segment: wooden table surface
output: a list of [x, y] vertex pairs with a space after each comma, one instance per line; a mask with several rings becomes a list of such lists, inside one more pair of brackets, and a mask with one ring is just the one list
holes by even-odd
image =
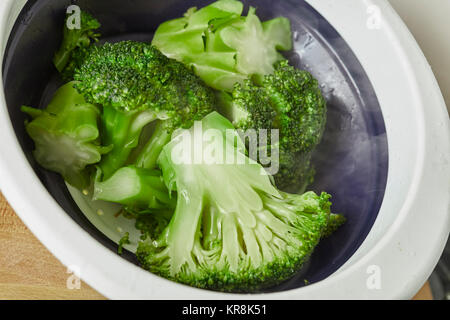
[[[82, 300], [103, 299], [105, 298], [82, 281], [79, 289], [67, 289], [67, 281], [70, 276], [66, 267], [61, 264], [33, 235], [14, 212], [0, 192], [0, 299], [4, 300], [19, 299], [42, 299], [46, 300], [63, 299], [73, 299]], [[416, 296], [415, 299], [432, 299], [428, 282]]]

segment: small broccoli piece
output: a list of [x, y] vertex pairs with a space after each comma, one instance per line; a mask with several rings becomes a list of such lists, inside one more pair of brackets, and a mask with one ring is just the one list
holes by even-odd
[[132, 244], [131, 243], [129, 239], [129, 234], [130, 233], [126, 232], [123, 237], [119, 240], [118, 247], [118, 254], [122, 256], [123, 250], [124, 245]]
[[101, 159], [102, 154], [106, 153], [111, 149], [100, 145], [98, 124], [99, 110], [95, 105], [87, 103], [74, 87], [74, 83], [70, 82], [59, 89], [45, 110], [41, 110], [23, 106], [21, 110], [31, 116], [33, 120], [26, 123], [26, 130], [35, 143], [34, 157], [39, 164], [46, 169], [60, 173], [67, 182], [75, 187], [82, 189], [89, 185], [90, 179], [90, 174], [86, 167], [90, 165], [98, 163]]
[[291, 191], [302, 192], [313, 179], [314, 171], [311, 165], [311, 154], [321, 140], [326, 122], [326, 102], [320, 90], [317, 80], [310, 73], [295, 68], [289, 65], [287, 59], [275, 64], [275, 70], [273, 74], [267, 75], [262, 79], [260, 85], [248, 80], [241, 84], [236, 84], [234, 90], [231, 94], [221, 93], [220, 104], [221, 113], [228, 117], [238, 129], [246, 130], [250, 128], [257, 130], [262, 129], [278, 129], [280, 138], [279, 145], [268, 145], [268, 154], [274, 148], [278, 148], [279, 154], [279, 171], [274, 177], [278, 188]]
[[215, 96], [213, 91], [204, 84], [202, 80], [181, 63], [166, 57], [155, 47], [149, 44], [131, 41], [124, 41], [117, 43], [90, 47], [82, 65], [77, 69], [74, 77], [77, 81], [76, 87], [79, 91], [89, 102], [103, 106], [102, 123], [102, 144], [114, 146], [112, 152], [103, 158], [100, 166], [104, 175], [103, 179], [108, 179], [116, 170], [125, 165], [132, 150], [138, 145], [140, 134], [145, 126], [157, 120], [161, 120], [164, 124], [159, 125], [148, 145], [138, 159], [139, 166], [151, 169], [155, 167], [158, 154], [163, 145], [169, 141], [171, 132], [178, 127], [190, 127], [194, 121], [200, 119], [211, 111], [215, 103]]
[[[254, 291], [275, 285], [293, 276], [311, 254], [327, 228], [330, 218], [330, 196], [324, 192], [319, 196], [312, 192], [299, 195], [279, 192], [272, 184], [261, 165], [245, 156], [245, 148], [232, 124], [216, 112], [204, 117], [200, 126], [180, 132], [163, 150], [158, 160], [168, 190], [177, 190], [178, 194], [176, 209], [167, 226], [159, 237], [140, 242], [136, 254], [142, 266], [146, 269], [167, 278], [197, 287], [225, 291]], [[201, 128], [203, 135], [215, 129], [214, 139], [203, 139], [203, 150], [210, 150], [214, 161], [197, 163], [186, 157], [186, 153], [196, 141], [196, 128]], [[226, 164], [223, 159], [241, 157], [246, 161]], [[227, 188], [217, 188], [218, 184]]]
[[102, 182], [97, 180], [94, 185], [94, 192], [93, 199], [113, 202], [121, 204], [125, 206], [127, 211], [131, 211], [152, 209], [175, 208], [176, 198], [171, 197], [161, 177], [161, 172], [157, 170], [138, 168], [134, 166], [127, 166], [119, 169], [107, 180]]
[[168, 56], [184, 63], [189, 66], [210, 86], [219, 90], [231, 91], [236, 82], [240, 83], [247, 78], [255, 78], [272, 73], [274, 69], [273, 64], [283, 58], [278, 51], [290, 50], [292, 46], [292, 34], [289, 20], [282, 17], [263, 22], [255, 14], [255, 8], [250, 8], [247, 16], [242, 16], [243, 4], [236, 0], [220, 0], [200, 9], [191, 8], [184, 17], [168, 21], [160, 25], [155, 34], [152, 43]]
[[153, 241], [158, 239], [168, 225], [173, 215], [173, 210], [162, 209], [134, 210], [131, 208], [125, 208], [124, 211], [124, 216], [130, 219], [135, 220], [135, 228], [141, 232], [141, 240]]
[[63, 40], [59, 49], [55, 54], [53, 61], [56, 68], [62, 75], [65, 80], [73, 80], [73, 76], [75, 68], [80, 65], [83, 60], [88, 48], [92, 42], [98, 41], [100, 34], [94, 32], [101, 27], [100, 23], [87, 12], [81, 11], [80, 18], [80, 28], [69, 29], [68, 22], [69, 14], [66, 18], [63, 31]]

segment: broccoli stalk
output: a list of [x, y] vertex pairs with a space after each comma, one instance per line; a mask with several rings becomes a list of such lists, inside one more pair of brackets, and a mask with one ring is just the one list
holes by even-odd
[[[176, 209], [169, 223], [157, 239], [148, 239], [140, 243], [136, 254], [143, 267], [164, 277], [197, 287], [227, 291], [254, 291], [280, 283], [294, 275], [313, 251], [327, 228], [330, 218], [330, 196], [324, 192], [319, 196], [312, 192], [299, 195], [279, 192], [273, 185], [261, 165], [245, 156], [245, 148], [232, 124], [214, 111], [201, 121], [202, 137], [213, 129], [215, 133], [211, 139], [203, 139], [203, 150], [209, 150], [212, 161], [197, 163], [186, 157], [194, 143], [199, 143], [194, 129], [183, 131], [165, 146], [158, 160], [167, 188], [178, 192]], [[236, 156], [246, 161], [226, 164], [223, 159], [237, 159]], [[218, 184], [226, 187], [217, 188]]]
[[126, 206], [128, 211], [144, 210], [149, 209], [154, 209], [175, 208], [175, 198], [171, 197], [164, 183], [161, 178], [161, 173], [157, 170], [152, 170], [140, 168], [133, 166], [127, 166], [119, 169], [108, 180], [101, 182], [98, 178], [94, 186], [94, 192], [93, 199], [115, 202]]
[[157, 114], [150, 110], [125, 112], [111, 107], [105, 106], [101, 117], [102, 131], [102, 144], [112, 146], [112, 151], [105, 155], [99, 165], [103, 176], [103, 180], [109, 179], [118, 169], [125, 165], [132, 151], [138, 144], [141, 133], [144, 127], [150, 123], [158, 119]]
[[163, 148], [171, 139], [171, 132], [170, 128], [167, 128], [167, 123], [160, 121], [157, 125], [151, 137], [140, 152], [137, 159], [135, 163], [139, 167], [149, 169], [154, 169], [157, 165], [157, 160]]
[[110, 151], [109, 147], [100, 146], [98, 125], [99, 111], [95, 105], [87, 103], [74, 87], [74, 83], [70, 82], [59, 89], [45, 110], [41, 110], [23, 106], [21, 110], [31, 116], [33, 120], [26, 123], [26, 130], [35, 143], [34, 157], [39, 164], [46, 169], [60, 173], [67, 182], [75, 187], [82, 189], [88, 186], [90, 182], [90, 172], [85, 168], [100, 161], [102, 155]]
[[87, 12], [81, 11], [80, 20], [80, 28], [69, 29], [67, 22], [68, 16], [65, 21], [63, 32], [63, 39], [60, 47], [54, 56], [53, 61], [56, 68], [66, 78], [73, 76], [73, 72], [76, 66], [82, 59], [81, 57], [85, 55], [86, 48], [90, 46], [92, 42], [97, 42], [100, 35], [94, 31], [101, 27], [99, 22], [89, 14]]

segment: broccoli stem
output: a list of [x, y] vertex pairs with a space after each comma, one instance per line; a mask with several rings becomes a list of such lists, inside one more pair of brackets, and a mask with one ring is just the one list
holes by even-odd
[[54, 64], [57, 70], [61, 73], [65, 68], [69, 62], [71, 58], [72, 52], [68, 50], [65, 49], [65, 47], [61, 47], [55, 54], [53, 61]]
[[139, 168], [132, 166], [120, 168], [112, 177], [103, 182], [96, 181], [94, 187], [94, 199], [108, 201], [117, 203], [131, 207], [135, 210], [153, 208], [151, 209], [174, 208], [176, 203], [176, 198], [171, 197], [164, 183], [161, 178], [161, 173], [157, 170], [151, 170]]
[[167, 127], [165, 122], [160, 121], [156, 126], [153, 134], [150, 139], [144, 147], [142, 151], [139, 155], [136, 161], [136, 165], [139, 167], [149, 169], [155, 169], [157, 160], [164, 146], [170, 141], [171, 137], [171, 132]]
[[199, 225], [200, 218], [202, 210], [203, 202], [201, 198], [188, 198], [182, 195], [179, 195], [177, 201], [176, 210], [170, 222], [171, 228], [162, 234], [159, 239], [160, 243], [166, 242], [169, 246], [169, 255], [172, 259], [172, 262], [170, 266], [170, 274], [175, 275], [181, 271], [182, 267], [186, 264], [195, 271], [196, 267], [191, 253], [194, 246]]
[[103, 107], [102, 123], [103, 135], [103, 145], [113, 145], [113, 148], [111, 152], [104, 156], [99, 166], [103, 174], [103, 180], [110, 178], [114, 173], [117, 170], [125, 164], [132, 150], [137, 146], [142, 129], [148, 124], [157, 119], [156, 114], [150, 111], [137, 111], [125, 112], [117, 110], [111, 107]]
[[30, 107], [26, 106], [22, 106], [21, 109], [21, 111], [25, 113], [31, 117], [32, 119], [36, 119], [37, 118], [43, 114], [43, 110]]

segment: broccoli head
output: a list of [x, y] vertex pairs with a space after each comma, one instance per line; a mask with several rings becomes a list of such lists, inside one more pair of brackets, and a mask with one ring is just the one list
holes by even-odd
[[214, 101], [214, 93], [190, 70], [181, 63], [166, 57], [155, 47], [146, 43], [129, 41], [114, 43], [107, 43], [103, 45], [91, 47], [88, 54], [80, 68], [76, 71], [75, 78], [78, 82], [76, 87], [85, 97], [88, 102], [109, 106], [122, 111], [151, 110], [158, 113], [159, 118], [170, 120], [175, 127], [190, 127], [193, 121], [201, 118], [210, 112]]
[[277, 114], [275, 124], [276, 127], [280, 129], [282, 144], [290, 153], [295, 152], [309, 152], [313, 150], [320, 141], [325, 127], [326, 119], [326, 102], [320, 90], [318, 82], [309, 72], [297, 69], [289, 65], [286, 59], [276, 65], [274, 74], [265, 76], [263, 82], [262, 86], [265, 92], [270, 99], [273, 107]]
[[[214, 111], [192, 129], [181, 132], [164, 148], [158, 160], [168, 190], [177, 190], [178, 196], [175, 211], [168, 224], [157, 239], [146, 239], [140, 243], [136, 253], [139, 261], [145, 269], [170, 279], [201, 288], [235, 292], [260, 290], [277, 284], [293, 276], [301, 267], [318, 243], [327, 228], [330, 218], [330, 196], [323, 192], [320, 196], [311, 191], [301, 195], [280, 192], [274, 187], [261, 165], [245, 156], [245, 148], [231, 122]], [[210, 137], [202, 139], [206, 162], [196, 162], [186, 156], [193, 145], [199, 143], [196, 128], [200, 128], [203, 135]], [[233, 162], [225, 162], [224, 158], [238, 160]], [[219, 184], [226, 188], [216, 188]]]
[[275, 64], [275, 73], [264, 76], [260, 85], [248, 80], [241, 84], [236, 84], [232, 94], [222, 93], [220, 98], [221, 112], [230, 119], [238, 129], [278, 129], [280, 138], [278, 145], [268, 145], [268, 154], [272, 148], [278, 148], [279, 156], [279, 171], [274, 177], [278, 188], [293, 190], [301, 192], [312, 179], [314, 172], [310, 165], [311, 153], [321, 140], [326, 122], [326, 102], [321, 92], [317, 81], [309, 72], [297, 69], [289, 65], [287, 59]]
[[155, 47], [149, 44], [131, 41], [125, 41], [116, 43], [106, 43], [102, 45], [90, 47], [88, 52], [81, 65], [75, 72], [76, 87], [89, 103], [103, 105], [102, 124], [102, 135], [104, 145], [114, 145], [112, 152], [103, 158], [100, 164], [105, 179], [109, 178], [114, 172], [125, 164], [132, 150], [138, 145], [141, 132], [145, 126], [157, 120], [161, 121], [139, 159], [139, 166], [150, 169], [154, 169], [159, 148], [154, 146], [162, 146], [170, 140], [170, 133], [175, 129], [181, 127], [187, 128], [210, 112], [215, 104], [215, 96], [213, 90], [209, 88], [190, 70], [181, 63], [166, 57]]

